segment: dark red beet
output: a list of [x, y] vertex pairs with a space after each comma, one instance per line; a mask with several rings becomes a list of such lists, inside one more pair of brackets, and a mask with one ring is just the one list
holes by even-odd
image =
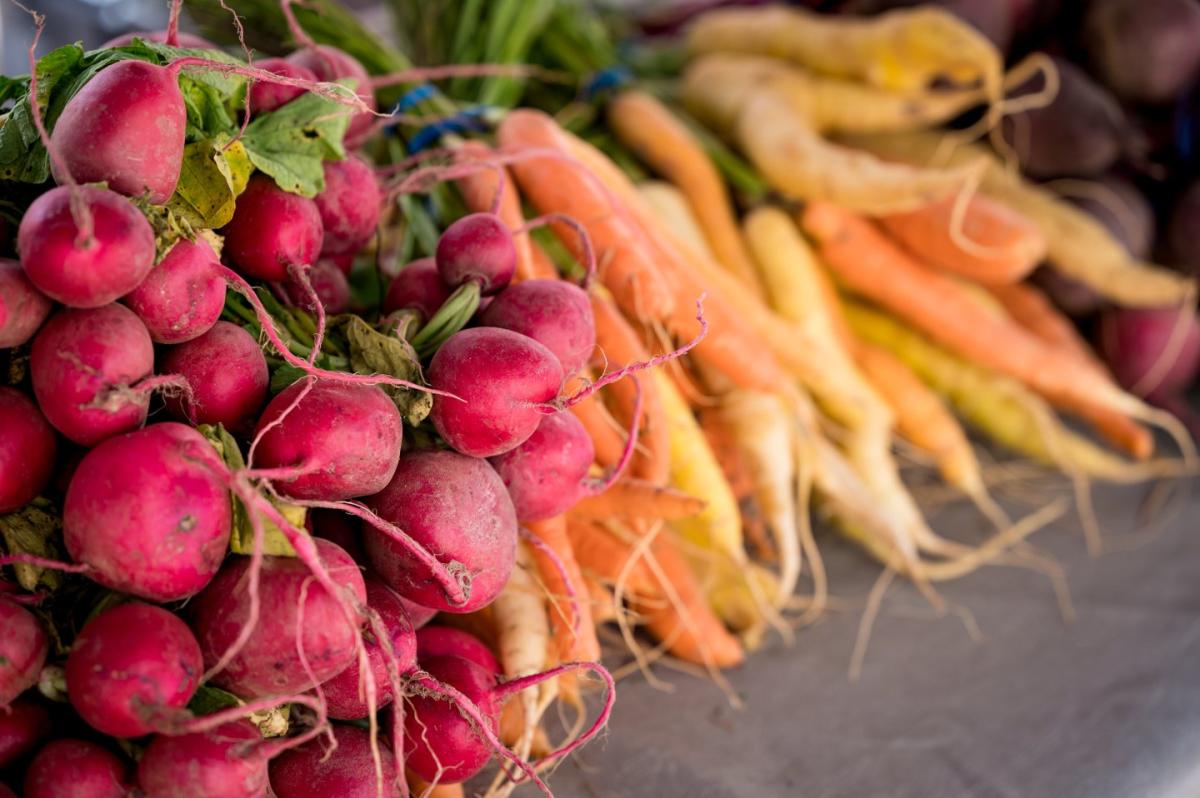
[[[1180, 320], [1180, 310], [1176, 308], [1152, 309], [1119, 308], [1106, 311], [1101, 318], [1099, 333], [1100, 348], [1116, 379], [1124, 388], [1154, 399], [1174, 396], [1192, 384], [1200, 370], [1200, 326], [1192, 309], [1184, 310], [1182, 345], [1172, 359], [1167, 360], [1169, 343], [1175, 326]], [[1149, 383], [1146, 378], [1154, 373], [1160, 378]]]
[[[252, 114], [265, 113], [276, 109], [306, 93], [305, 89], [295, 86], [257, 81], [250, 86], [250, 108]], [[286, 77], [306, 81], [317, 81], [316, 75], [305, 67], [282, 58], [269, 58], [253, 62], [253, 67]]]
[[1123, 99], [1137, 102], [1166, 103], [1181, 96], [1195, 81], [1200, 72], [1200, 7], [1192, 0], [1093, 0], [1088, 6], [1083, 28], [1085, 46], [1100, 76]]

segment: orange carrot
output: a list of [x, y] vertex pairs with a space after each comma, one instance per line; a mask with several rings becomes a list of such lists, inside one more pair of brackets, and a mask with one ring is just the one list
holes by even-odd
[[531, 240], [531, 277], [538, 279], [553, 279], [558, 277], [558, 271], [556, 266], [550, 257], [539, 243]]
[[617, 482], [604, 492], [581, 499], [571, 510], [571, 516], [599, 521], [615, 517], [673, 520], [689, 517], [701, 512], [706, 504], [704, 500], [672, 488], [628, 477]]
[[[456, 184], [468, 208], [473, 212], [488, 212], [492, 210], [497, 191], [502, 191], [496, 213], [510, 230], [520, 229], [525, 223], [521, 208], [521, 201], [512, 177], [504, 167], [495, 167], [500, 171], [485, 169], [457, 180]], [[514, 281], [540, 276], [535, 268], [531, 240], [527, 232], [513, 237], [517, 253], [517, 265]], [[459, 151], [467, 156], [466, 160], [486, 160], [496, 155], [487, 145], [477, 141], [468, 141], [461, 145]], [[500, 173], [505, 176], [501, 187]]]
[[[407, 778], [411, 794], [425, 798], [464, 798], [464, 787], [460, 784], [439, 784], [432, 787], [408, 770]], [[509, 702], [515, 704], [520, 702]]]
[[[622, 308], [640, 321], [660, 318], [672, 311], [674, 297], [654, 266], [652, 258], [627, 223], [616, 214], [602, 186], [589, 179], [586, 171], [571, 163], [563, 131], [551, 117], [539, 111], [521, 109], [508, 113], [497, 132], [498, 141], [507, 152], [516, 153], [526, 150], [554, 151], [557, 156], [535, 157], [514, 162], [512, 170], [525, 196], [542, 213], [558, 212], [571, 216], [586, 228], [597, 258], [599, 277], [611, 291]], [[567, 246], [577, 249], [577, 238], [573, 230], [554, 224], [554, 229]]]
[[1045, 257], [1047, 246], [1046, 238], [1035, 225], [1016, 211], [981, 194], [975, 193], [966, 199], [961, 221], [954, 217], [961, 197], [951, 196], [915, 210], [883, 216], [880, 220], [885, 230], [912, 252], [935, 267], [988, 285], [1007, 284], [1021, 280]]
[[570, 408], [571, 413], [580, 421], [592, 442], [595, 451], [596, 461], [605, 467], [611, 467], [619, 461], [625, 444], [617, 428], [617, 424], [603, 404], [599, 393], [593, 393]]
[[563, 662], [578, 660], [598, 661], [600, 653], [590, 602], [579, 565], [568, 537], [566, 520], [564, 515], [542, 521], [525, 523], [526, 528], [540, 541], [557, 556], [570, 581], [569, 587], [564, 581], [563, 575], [551, 556], [539, 546], [531, 547], [540, 578], [550, 595], [552, 603], [549, 614], [558, 661]]
[[[1060, 313], [1037, 288], [1023, 283], [990, 287], [990, 293], [1001, 305], [1012, 320], [1050, 346], [1076, 358], [1081, 364], [1093, 368], [1105, 378], [1111, 380], [1107, 369], [1084, 340], [1070, 320]], [[1149, 430], [1126, 416], [1111, 410], [1090, 403], [1081, 405], [1061, 404], [1065, 409], [1072, 410], [1088, 422], [1107, 440], [1139, 460], [1149, 459], [1154, 449], [1154, 439]]]
[[741, 237], [729, 195], [722, 177], [694, 135], [654, 96], [642, 91], [625, 91], [608, 103], [608, 122], [615, 135], [644, 162], [674, 185], [683, 193], [718, 262], [761, 296], [762, 292], [755, 264]]
[[850, 290], [867, 297], [922, 330], [938, 342], [976, 362], [1019, 379], [1050, 400], [1072, 408], [1097, 406], [1139, 417], [1160, 417], [1138, 400], [1116, 388], [1092, 367], [1079, 363], [1076, 358], [1051, 347], [1007, 318], [987, 311], [962, 283], [922, 266], [866, 220], [828, 203], [811, 203], [802, 214], [804, 227], [819, 243], [824, 260]]
[[630, 544], [622, 540], [591, 519], [580, 518], [569, 512], [567, 518], [567, 532], [573, 551], [584, 574], [603, 583], [611, 585], [617, 583], [625, 570], [625, 590], [634, 594], [650, 597], [658, 595], [659, 590], [657, 582], [644, 560], [635, 560], [630, 563], [635, 553]]

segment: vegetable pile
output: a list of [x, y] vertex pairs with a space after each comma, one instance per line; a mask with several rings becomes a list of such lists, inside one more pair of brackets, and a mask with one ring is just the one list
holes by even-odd
[[[1067, 509], [1055, 500], [1013, 522], [962, 423], [1009, 452], [1069, 476], [1090, 547], [1102, 545], [1089, 497], [1090, 480], [1141, 481], [1194, 473], [1196, 448], [1183, 422], [1200, 365], [1194, 277], [1149, 262], [1154, 213], [1126, 175], [1155, 181], [1163, 155], [1129, 120], [1191, 88], [1200, 60], [1181, 39], [1178, 69], [1140, 57], [1145, 42], [1197, 22], [1165, 0], [1130, 25], [1130, 2], [1094, 0], [1080, 26], [1092, 62], [1035, 52], [1041, 16], [986, 17], [990, 38], [941, 5], [848, 16], [772, 6], [708, 10], [664, 41], [633, 40], [619, 65], [614, 39], [629, 32], [571, 0], [452, 0], [422, 21], [396, 0], [398, 31], [421, 68], [329, 0], [192, 2], [188, 9], [214, 41], [180, 33], [177, 1], [167, 30], [41, 54], [30, 44], [30, 76], [0, 77], [0, 627], [0, 775], [32, 796], [155, 796], [462, 795], [465, 781], [501, 797], [525, 781], [550, 794], [542, 775], [605, 728], [616, 691], [600, 652], [628, 673], [669, 655], [721, 678], [774, 633], [787, 640], [826, 611], [829, 589], [812, 517], [817, 509], [891, 575], [904, 575], [939, 609], [937, 584], [994, 563], [1043, 571], [1066, 601], [1059, 566], [1025, 540]], [[991, 534], [965, 542], [934, 530], [911, 476], [926, 467], [978, 509]], [[1180, 187], [1163, 253], [1186, 265], [1198, 190]], [[1164, 455], [1151, 427], [1168, 432], [1181, 455]]]

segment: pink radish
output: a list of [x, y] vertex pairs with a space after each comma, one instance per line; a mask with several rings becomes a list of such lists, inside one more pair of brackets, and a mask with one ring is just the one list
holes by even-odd
[[488, 459], [506, 485], [520, 521], [544, 520], [563, 513], [588, 493], [587, 474], [595, 458], [592, 442], [580, 421], [572, 413], [560, 412], [542, 418], [535, 432], [516, 448]]
[[155, 343], [174, 344], [194, 339], [209, 330], [219, 318], [224, 306], [226, 286], [217, 269], [217, 256], [203, 237], [192, 241], [182, 240], [175, 244], [160, 263], [155, 267], [136, 289], [125, 297], [123, 302], [135, 312], [145, 325]]
[[401, 269], [399, 273], [392, 281], [383, 302], [383, 313], [390, 313], [398, 310], [413, 309], [419, 311], [425, 320], [433, 317], [450, 296], [451, 291], [441, 279], [434, 258], [424, 258], [412, 262]]
[[314, 198], [325, 229], [321, 255], [330, 256], [353, 254], [365, 246], [374, 234], [380, 218], [383, 199], [374, 171], [364, 160], [351, 153], [343, 161], [327, 161], [324, 165], [324, 189]]
[[170, 736], [158, 735], [152, 739], [138, 765], [138, 785], [147, 798], [265, 798], [268, 788], [268, 763], [261, 736], [256, 728], [247, 721], [238, 721], [225, 724], [211, 731]]
[[33, 750], [39, 742], [51, 734], [53, 726], [50, 714], [44, 706], [30, 697], [20, 697], [11, 703], [6, 710], [0, 710], [0, 771], [4, 769]]
[[29, 503], [45, 488], [53, 471], [57, 449], [57, 440], [53, 430], [36, 404], [24, 394], [12, 388], [0, 387], [0, 514], [12, 512]]
[[[131, 44], [136, 37], [144, 41], [160, 43], [167, 43], [169, 32], [164, 30], [156, 31], [135, 31], [122, 34], [109, 40], [102, 44], [100, 48], [114, 48], [121, 47]], [[176, 46], [191, 49], [217, 49], [217, 45], [200, 36], [185, 32], [177, 32], [177, 39]], [[262, 61], [255, 64], [260, 66]]]
[[243, 328], [226, 321], [219, 321], [198, 338], [166, 349], [159, 366], [166, 372], [179, 376], [189, 385], [187, 392], [167, 397], [166, 404], [173, 415], [196, 424], [222, 424], [229, 430], [244, 431], [252, 425], [267, 398], [269, 375], [266, 361], [258, 342]]
[[320, 212], [313, 200], [283, 191], [268, 176], [257, 174], [250, 179], [245, 190], [238, 198], [233, 218], [221, 231], [225, 238], [225, 253], [236, 267], [251, 277], [268, 281], [281, 281], [289, 277], [289, 267], [307, 266], [315, 262], [322, 246], [323, 230]]
[[25, 690], [36, 684], [48, 652], [48, 639], [40, 621], [28, 610], [14, 602], [0, 596], [0, 628], [5, 631], [0, 637], [0, 712], [4, 712], [10, 703]]
[[489, 213], [474, 213], [459, 219], [446, 228], [439, 239], [435, 257], [442, 281], [453, 288], [472, 283], [477, 284], [482, 295], [492, 295], [504, 289], [515, 274], [517, 255], [510, 230], [497, 215]]
[[502, 669], [491, 650], [475, 636], [468, 632], [448, 626], [430, 625], [418, 631], [416, 637], [418, 659], [422, 661], [439, 657], [458, 657], [469, 661], [497, 677], [502, 673]]
[[52, 303], [49, 298], [36, 289], [25, 274], [19, 262], [5, 258], [0, 258], [0, 348], [8, 348], [23, 345], [32, 337], [50, 313]]
[[[318, 261], [307, 270], [305, 275], [313, 292], [326, 313], [335, 314], [348, 311], [351, 301], [351, 289], [346, 275], [330, 260], [323, 259]], [[311, 312], [316, 310], [308, 288], [294, 278], [288, 281], [284, 286], [289, 298], [296, 306]]]
[[[305, 94], [306, 90], [298, 86], [255, 81], [251, 84], [249, 102], [251, 114], [260, 114], [274, 110]], [[316, 81], [317, 77], [310, 69], [283, 58], [268, 58], [253, 62], [255, 67], [286, 77], [304, 81]]]
[[334, 82], [346, 79], [353, 81], [353, 88], [358, 97], [369, 108], [354, 114], [346, 131], [345, 142], [348, 147], [355, 147], [362, 143], [369, 134], [374, 125], [375, 100], [368, 73], [361, 63], [351, 55], [337, 48], [325, 45], [318, 45], [298, 50], [289, 55], [287, 60], [308, 69], [322, 81]]
[[563, 280], [533, 279], [510, 286], [500, 293], [480, 315], [481, 326], [499, 327], [523, 334], [537, 341], [554, 353], [562, 366], [564, 375], [570, 376], [579, 372], [595, 350], [596, 331], [591, 304], [585, 291], [573, 283]]
[[50, 742], [37, 753], [30, 764], [24, 779], [24, 798], [125, 798], [130, 792], [127, 762], [107, 749], [93, 743], [75, 739], [61, 739]]
[[278, 798], [309, 798], [313, 796], [336, 796], [340, 798], [375, 798], [379, 795], [395, 795], [397, 778], [401, 777], [392, 752], [382, 745], [377, 749], [381, 761], [383, 793], [378, 793], [375, 753], [372, 749], [369, 731], [352, 726], [338, 725], [332, 728], [337, 747], [331, 756], [328, 752], [328, 744], [321, 740], [314, 740], [284, 753], [271, 761], [269, 770], [271, 787]]

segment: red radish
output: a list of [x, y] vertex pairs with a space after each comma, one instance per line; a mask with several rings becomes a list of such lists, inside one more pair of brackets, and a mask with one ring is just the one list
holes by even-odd
[[374, 234], [380, 218], [383, 199], [374, 171], [365, 161], [353, 154], [348, 154], [343, 161], [327, 161], [324, 165], [324, 189], [314, 198], [324, 226], [324, 237], [321, 255], [328, 256], [353, 254], [365, 246]]
[[474, 213], [459, 219], [446, 228], [439, 238], [435, 256], [439, 273], [447, 286], [457, 287], [470, 283], [478, 284], [481, 295], [492, 295], [504, 289], [515, 274], [517, 255], [510, 230], [497, 215], [489, 213]]
[[438, 657], [458, 657], [467, 660], [498, 677], [502, 672], [502, 668], [489, 648], [471, 633], [448, 626], [432, 625], [418, 631], [416, 637], [418, 659], [422, 661]]
[[[305, 272], [313, 291], [327, 313], [335, 314], [344, 312], [349, 309], [351, 301], [351, 289], [345, 273], [335, 264], [328, 260], [319, 260]], [[284, 286], [289, 298], [295, 305], [311, 312], [315, 311], [309, 290], [293, 277]]]
[[383, 302], [383, 313], [390, 313], [398, 310], [413, 309], [419, 311], [426, 320], [432, 317], [450, 296], [450, 290], [441, 279], [437, 268], [436, 261], [432, 258], [424, 258], [412, 262], [401, 269], [399, 273], [392, 281]]
[[141, 427], [146, 417], [151, 390], [138, 382], [151, 375], [153, 364], [153, 344], [145, 327], [133, 312], [121, 305], [111, 304], [103, 307], [85, 310], [65, 309], [52, 316], [34, 339], [30, 362], [33, 389], [42, 410], [52, 425], [64, 435], [77, 443], [89, 446], [114, 435]]
[[213, 447], [194, 428], [167, 421], [108, 440], [86, 454], [73, 474], [63, 506], [63, 536], [71, 558], [90, 567], [89, 577], [107, 587], [155, 602], [180, 600], [195, 594], [213, 578], [222, 563], [230, 536], [232, 507], [225, 473]]
[[281, 471], [272, 481], [280, 493], [293, 498], [335, 501], [376, 493], [384, 488], [392, 478], [400, 457], [402, 438], [402, 420], [394, 404], [382, 390], [376, 386], [348, 384], [328, 380], [304, 379], [294, 383], [271, 400], [259, 420], [256, 430], [255, 467]]
[[[244, 698], [291, 694], [305, 691], [345, 670], [355, 658], [358, 630], [343, 613], [342, 597], [331, 595], [317, 583], [306, 565], [295, 557], [264, 557], [258, 586], [262, 604], [259, 618], [244, 646], [212, 682]], [[188, 609], [207, 667], [213, 667], [236, 640], [251, 613], [250, 557], [231, 557], [206, 589], [191, 602]], [[334, 582], [350, 592], [359, 604], [366, 601], [366, 590], [361, 572], [349, 555], [330, 541], [315, 539], [317, 555]], [[298, 649], [303, 651], [307, 666], [301, 660]]]
[[[404, 674], [416, 666], [416, 641], [413, 626], [407, 614], [404, 600], [390, 588], [375, 579], [367, 578], [366, 583], [366, 602], [368, 607], [376, 613], [388, 636], [398, 674]], [[360, 679], [361, 672], [357, 660], [348, 667], [321, 685], [329, 717], [340, 720], [354, 720], [367, 717], [370, 711]], [[376, 693], [375, 708], [381, 708], [392, 702], [394, 693], [383, 646], [378, 642], [375, 629], [368, 625], [368, 633], [364, 635], [370, 667], [374, 677]]]
[[1163, 104], [1179, 98], [1192, 87], [1200, 73], [1200, 7], [1192, 0], [1094, 0], [1088, 4], [1083, 26], [1084, 43], [1097, 71], [1109, 86], [1125, 100]]
[[325, 45], [319, 45], [314, 48], [305, 48], [294, 52], [288, 56], [288, 61], [309, 69], [321, 81], [335, 82], [346, 79], [352, 79], [354, 91], [370, 110], [357, 112], [352, 117], [345, 134], [346, 146], [355, 147], [362, 143], [369, 134], [374, 125], [375, 98], [367, 71], [357, 59], [340, 49]]
[[[116, 48], [131, 44], [136, 37], [145, 41], [159, 43], [167, 43], [168, 31], [164, 30], [158, 31], [135, 31], [122, 34], [109, 40], [102, 44], [100, 48]], [[193, 49], [217, 49], [217, 45], [198, 35], [180, 31], [177, 35], [177, 47]], [[255, 61], [255, 66], [261, 66], [262, 62]]]
[[54, 124], [50, 139], [72, 178], [81, 183], [107, 183], [109, 189], [128, 196], [145, 196], [151, 204], [164, 205], [174, 192], [182, 169], [187, 114], [176, 70], [135, 59], [116, 61], [94, 76], [66, 103]]
[[585, 496], [587, 474], [595, 458], [592, 442], [581, 422], [571, 413], [561, 412], [543, 417], [535, 432], [519, 446], [489, 460], [506, 486], [520, 522], [548, 519], [564, 512]]
[[53, 727], [50, 715], [44, 706], [31, 698], [21, 697], [16, 700], [5, 710], [0, 710], [0, 770], [4, 769], [33, 750], [40, 741], [51, 734]]
[[[408, 698], [409, 710], [405, 716], [405, 765], [423, 780], [450, 784], [463, 782], [478, 773], [491, 758], [492, 749], [475, 727], [474, 721], [463, 716], [456, 705], [444, 697], [428, 695], [422, 689]], [[433, 678], [454, 688], [475, 704], [492, 734], [497, 730], [499, 708], [494, 696], [496, 676], [470, 661], [459, 657], [432, 657], [421, 660], [421, 668]]]
[[337, 267], [342, 273], [348, 277], [352, 273], [354, 262], [354, 254], [348, 254], [346, 255], [331, 256], [323, 261], [330, 263]]
[[271, 761], [269, 770], [271, 787], [278, 798], [309, 798], [313, 796], [336, 796], [340, 798], [375, 798], [378, 794], [391, 795], [396, 793], [395, 785], [399, 774], [393, 754], [385, 745], [379, 744], [378, 751], [382, 767], [383, 794], [378, 792], [375, 756], [371, 746], [369, 731], [352, 726], [334, 725], [333, 730], [337, 745], [331, 756], [328, 752], [328, 744], [320, 738], [285, 752]]
[[268, 176], [257, 174], [250, 179], [244, 192], [238, 197], [233, 218], [221, 231], [225, 238], [225, 254], [237, 268], [254, 278], [269, 281], [284, 281], [289, 275], [289, 267], [310, 265], [315, 262], [322, 246], [323, 230], [320, 212], [313, 200], [283, 191]]
[[0, 628], [5, 631], [0, 637], [0, 713], [25, 690], [36, 684], [48, 652], [48, 639], [41, 624], [30, 611], [16, 603], [0, 597]]
[[163, 371], [179, 376], [187, 382], [189, 389], [186, 393], [166, 397], [166, 404], [173, 415], [196, 424], [223, 424], [228, 430], [241, 431], [251, 426], [266, 400], [269, 384], [268, 366], [259, 344], [249, 332], [231, 322], [219, 321], [199, 338], [166, 349], [160, 364]]
[[11, 788], [4, 784], [0, 782], [0, 798], [19, 798], [16, 794]]
[[138, 765], [137, 781], [146, 798], [265, 798], [268, 788], [268, 763], [258, 730], [247, 721], [222, 724], [212, 731], [171, 736], [160, 735], [153, 738]]
[[1070, 197], [1071, 202], [1101, 223], [1124, 247], [1134, 258], [1148, 258], [1156, 236], [1154, 210], [1140, 190], [1127, 180], [1109, 175], [1094, 181], [1088, 193]]
[[76, 739], [59, 739], [49, 743], [38, 752], [31, 762], [25, 776], [24, 798], [125, 798], [130, 792], [127, 763], [119, 756], [96, 744]]
[[[274, 110], [305, 94], [306, 90], [298, 86], [261, 82], [251, 83], [249, 102], [251, 114], [260, 114]], [[267, 58], [253, 62], [255, 67], [282, 76], [299, 80], [314, 82], [317, 78], [310, 69], [283, 58]]]
[[517, 447], [532, 434], [547, 411], [546, 404], [557, 396], [563, 381], [563, 370], [554, 354], [543, 345], [524, 335], [500, 328], [482, 327], [460, 331], [445, 341], [433, 357], [428, 372], [429, 385], [459, 397], [462, 401], [439, 396], [435, 398], [431, 418], [439, 434], [458, 452], [476, 457], [491, 457]]
[[181, 619], [162, 608], [138, 602], [131, 602], [110, 608], [88, 622], [75, 640], [66, 664], [66, 679], [71, 703], [82, 718], [99, 732], [116, 737], [138, 737], [152, 732], [173, 720], [173, 716], [182, 713], [198, 687], [204, 664], [199, 645], [188, 627]]
[[480, 316], [480, 325], [507, 329], [527, 336], [546, 346], [558, 359], [565, 375], [570, 376], [579, 372], [590, 357], [595, 347], [596, 336], [593, 312], [586, 292], [575, 284], [564, 280], [532, 279], [510, 286], [493, 299]]
[[359, 519], [337, 510], [320, 508], [310, 510], [306, 515], [305, 526], [312, 535], [331, 541], [343, 549], [361, 566], [365, 568], [368, 564], [362, 541], [361, 523]]
[[43, 490], [52, 475], [57, 449], [57, 440], [53, 430], [35, 403], [24, 394], [12, 388], [0, 387], [0, 514], [11, 512], [29, 503]]
[[52, 305], [50, 299], [37, 290], [29, 280], [18, 261], [0, 257], [0, 348], [8, 348], [22, 345], [30, 339], [48, 316]]
[[[21, 264], [33, 285], [49, 297], [71, 307], [96, 308], [112, 302], [136, 288], [149, 273], [153, 265], [155, 253], [154, 234], [149, 222], [133, 204], [115, 192], [91, 186], [72, 188], [61, 186], [45, 192], [33, 202], [22, 218], [18, 231], [18, 244]], [[92, 220], [92, 235], [85, 241], [70, 208], [72, 191], [77, 191]]]
[[134, 291], [122, 300], [144, 323], [154, 342], [162, 344], [174, 344], [194, 339], [209, 330], [219, 318], [224, 306], [226, 287], [224, 280], [217, 270], [217, 256], [204, 238], [198, 238], [194, 241], [180, 240]]
[[[1125, 388], [1136, 394], [1153, 398], [1163, 398], [1175, 395], [1188, 387], [1200, 372], [1200, 325], [1192, 309], [1165, 308], [1161, 309], [1115, 309], [1105, 312], [1101, 318], [1099, 333], [1100, 348], [1116, 379]], [[1177, 343], [1172, 342], [1177, 325], [1182, 325]]]
[[441, 583], [427, 566], [413, 558], [406, 547], [372, 527], [365, 530], [366, 551], [376, 572], [400, 594], [420, 605], [450, 612], [470, 612], [486, 606], [503, 588], [514, 565], [517, 536], [516, 516], [502, 481], [485, 461], [446, 451], [419, 451], [403, 457], [393, 479], [383, 490], [366, 501], [380, 517], [398, 526], [452, 571], [464, 570], [470, 576], [468, 601], [464, 604], [453, 604]]

